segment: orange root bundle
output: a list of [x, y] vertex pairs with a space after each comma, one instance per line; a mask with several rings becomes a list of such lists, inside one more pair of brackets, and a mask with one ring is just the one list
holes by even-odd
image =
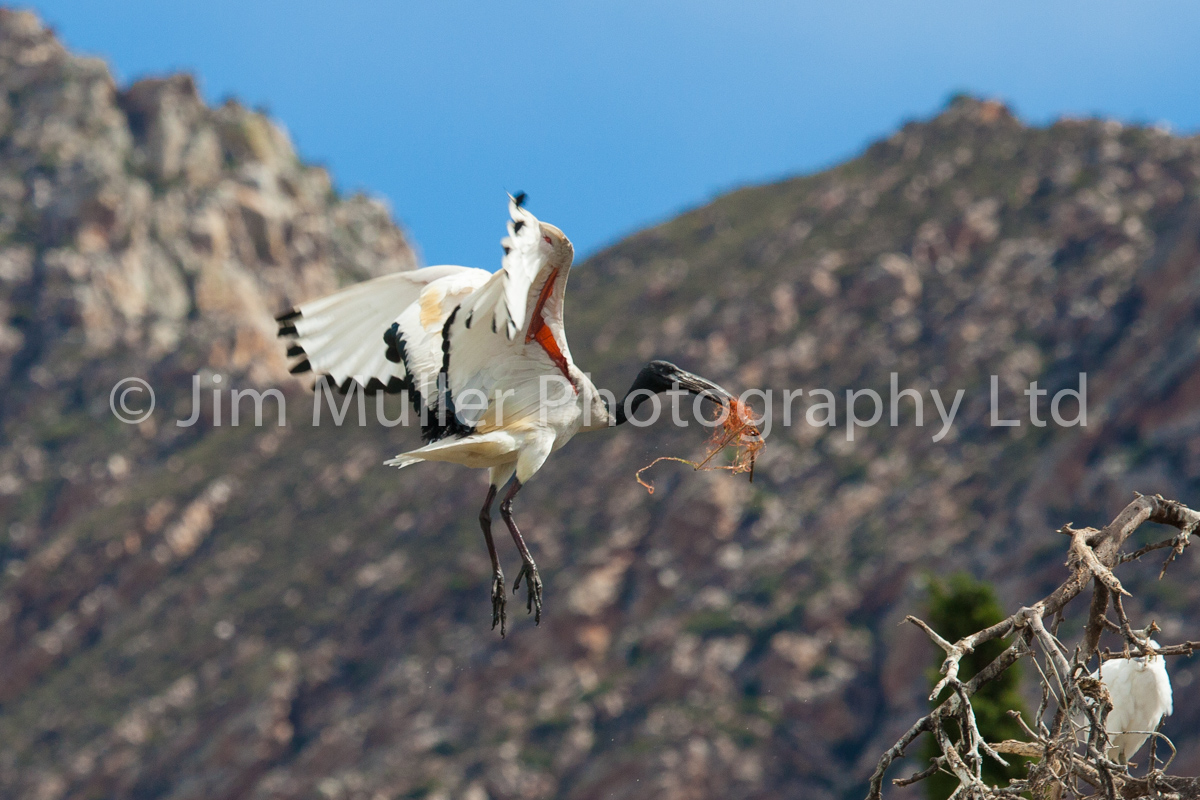
[[[730, 402], [729, 408], [719, 411], [718, 419], [725, 415], [720, 425], [716, 427], [705, 458], [699, 462], [668, 456], [660, 457], [639, 470], [635, 475], [637, 482], [646, 488], [651, 495], [654, 491], [653, 484], [644, 481], [641, 475], [661, 461], [672, 461], [687, 464], [697, 471], [728, 470], [734, 474], [747, 473], [753, 482], [754, 463], [765, 443], [758, 428], [753, 423], [754, 416], [747, 405], [735, 399]], [[715, 456], [731, 445], [736, 448], [732, 462], [727, 465], [709, 466]]]

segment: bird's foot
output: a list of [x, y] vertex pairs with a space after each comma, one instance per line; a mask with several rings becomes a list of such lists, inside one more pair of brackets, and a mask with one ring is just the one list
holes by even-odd
[[506, 633], [506, 601], [505, 580], [501, 570], [494, 573], [491, 599], [493, 615], [492, 626], [493, 631], [499, 623], [502, 639]]
[[521, 570], [514, 584], [513, 590], [514, 594], [518, 591], [523, 577], [526, 579], [527, 597], [527, 611], [535, 614], [535, 624], [540, 625], [540, 620], [542, 608], [542, 582], [536, 564], [530, 560], [523, 563]]

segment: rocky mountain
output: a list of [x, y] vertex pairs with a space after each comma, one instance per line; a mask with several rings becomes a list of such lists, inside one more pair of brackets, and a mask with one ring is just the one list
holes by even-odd
[[[823, 798], [860, 796], [875, 759], [923, 709], [930, 644], [900, 619], [921, 609], [928, 575], [964, 568], [994, 582], [1009, 609], [1035, 598], [1064, 576], [1061, 523], [1102, 524], [1139, 489], [1200, 503], [1200, 139], [1103, 120], [1062, 120], [1046, 128], [1026, 127], [1001, 104], [964, 97], [824, 173], [738, 191], [613, 246], [575, 269], [566, 309], [574, 357], [603, 384], [620, 390], [647, 357], [667, 357], [731, 387], [772, 389], [773, 427], [753, 481], [660, 464], [651, 496], [633, 478], [656, 455], [702, 453], [704, 431], [659, 425], [580, 436], [522, 493], [517, 505], [547, 587], [542, 626], [517, 614], [505, 640], [489, 629], [489, 562], [476, 523], [483, 476], [444, 464], [395, 472], [380, 463], [413, 443], [413, 431], [383, 426], [368, 403], [363, 425], [313, 425], [313, 394], [289, 376], [271, 314], [354, 279], [415, 266], [411, 247], [379, 202], [337, 194], [326, 172], [299, 161], [278, 125], [233, 103], [208, 109], [186, 75], [116, 86], [102, 62], [69, 54], [30, 13], [0, 14], [0, 795], [41, 800], [97, 798]], [[1131, 614], [1163, 627], [1162, 639], [1200, 638], [1200, 565], [1187, 553], [1160, 582], [1156, 563], [1133, 569]], [[1181, 750], [1173, 770], [1200, 772], [1200, 699], [1188, 692], [1198, 666], [1175, 662], [1176, 711], [1163, 728]], [[1078, 388], [1086, 373], [1087, 426], [1033, 425], [1024, 389], [1037, 380], [1043, 421], [1057, 392]], [[121, 424], [110, 410], [110, 389], [127, 376], [153, 385], [158, 407], [141, 425]], [[287, 425], [274, 424], [278, 398], [264, 400], [264, 425], [232, 424], [229, 390], [280, 388]], [[878, 391], [884, 424], [846, 432], [846, 390]], [[816, 388], [837, 398], [837, 427], [807, 424]], [[889, 426], [891, 375], [923, 397], [922, 427], [907, 396]], [[947, 406], [964, 390], [955, 420], [943, 437], [932, 389]], [[992, 375], [1003, 415], [1021, 426], [989, 424]], [[805, 389], [785, 426], [783, 390]], [[205, 404], [196, 423], [190, 418], [194, 375]]]

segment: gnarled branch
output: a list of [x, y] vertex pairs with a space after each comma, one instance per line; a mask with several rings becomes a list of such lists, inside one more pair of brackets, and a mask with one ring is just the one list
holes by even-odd
[[[989, 627], [954, 642], [947, 641], [922, 620], [910, 616], [905, 619], [923, 630], [946, 655], [930, 702], [934, 702], [948, 686], [952, 694], [919, 720], [881, 757], [870, 781], [867, 800], [881, 800], [885, 773], [923, 732], [933, 735], [942, 754], [927, 769], [892, 783], [906, 787], [943, 769], [960, 781], [955, 797], [997, 800], [1033, 790], [1035, 797], [1089, 797], [1101, 792], [1108, 798], [1174, 797], [1180, 800], [1200, 800], [1200, 778], [1167, 776], [1153, 765], [1145, 777], [1132, 777], [1127, 766], [1110, 760], [1105, 725], [1111, 702], [1102, 683], [1093, 676], [1088, 664], [1115, 657], [1191, 655], [1200, 645], [1192, 641], [1161, 647], [1150, 646], [1148, 633], [1134, 631], [1121, 600], [1130, 595], [1113, 572], [1119, 566], [1158, 549], [1172, 549], [1163, 570], [1189, 546], [1191, 535], [1200, 529], [1200, 513], [1160, 495], [1138, 495], [1104, 529], [1063, 527], [1059, 532], [1069, 536], [1068, 578], [1049, 595]], [[989, 745], [980, 735], [971, 705], [971, 697], [1021, 659], [1032, 654], [1042, 679], [1042, 701], [1032, 727], [1022, 719], [1020, 723], [1029, 741], [1010, 740]], [[1075, 600], [1090, 583], [1093, 588], [1084, 637], [1071, 656], [1055, 635], [1064, 607]], [[1002, 753], [1034, 758], [1028, 779], [1011, 781], [1008, 787], [987, 786], [980, 771], [983, 755], [1005, 764]], [[1010, 646], [968, 681], [959, 680], [959, 662], [983, 643], [1017, 634]], [[1177, 535], [1122, 556], [1121, 547], [1147, 521], [1176, 527]], [[1119, 632], [1123, 640], [1123, 653], [1098, 652], [1104, 630]], [[1053, 702], [1054, 723], [1048, 728], [1042, 720]], [[1117, 616], [1117, 624], [1106, 617], [1110, 601]], [[957, 740], [947, 722], [957, 723]], [[1054, 623], [1048, 630], [1047, 617]]]

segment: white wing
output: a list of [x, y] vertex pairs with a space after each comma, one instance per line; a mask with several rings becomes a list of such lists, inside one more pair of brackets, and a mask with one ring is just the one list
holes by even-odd
[[[509, 236], [502, 241], [506, 251], [503, 268], [468, 298], [446, 322], [445, 388], [447, 396], [443, 402], [452, 408], [463, 427], [499, 425], [496, 393], [511, 392], [502, 409], [504, 419], [508, 424], [532, 414], [540, 405], [543, 378], [566, 378], [571, 362], [562, 325], [562, 305], [570, 265], [569, 244], [556, 228], [541, 225], [536, 217], [510, 199]], [[555, 245], [543, 237], [560, 238], [559, 260], [555, 261]]]
[[473, 328], [477, 320], [481, 321], [494, 333], [501, 333], [511, 342], [524, 325], [531, 286], [546, 266], [551, 250], [543, 241], [539, 221], [510, 196], [508, 234], [502, 241], [505, 252], [501, 267], [463, 306], [461, 311], [466, 328]]
[[[289, 356], [304, 358], [291, 369], [294, 374], [309, 371], [330, 376], [344, 392], [355, 381], [370, 392], [381, 389], [394, 392], [411, 385], [419, 390], [435, 384], [440, 362], [440, 335], [447, 311], [492, 276], [483, 270], [447, 265], [396, 273], [363, 282], [323, 298], [305, 303], [280, 316], [280, 335], [290, 340]], [[399, 344], [409, 358], [396, 358], [398, 351], [384, 340], [394, 322], [406, 322], [406, 338]]]

